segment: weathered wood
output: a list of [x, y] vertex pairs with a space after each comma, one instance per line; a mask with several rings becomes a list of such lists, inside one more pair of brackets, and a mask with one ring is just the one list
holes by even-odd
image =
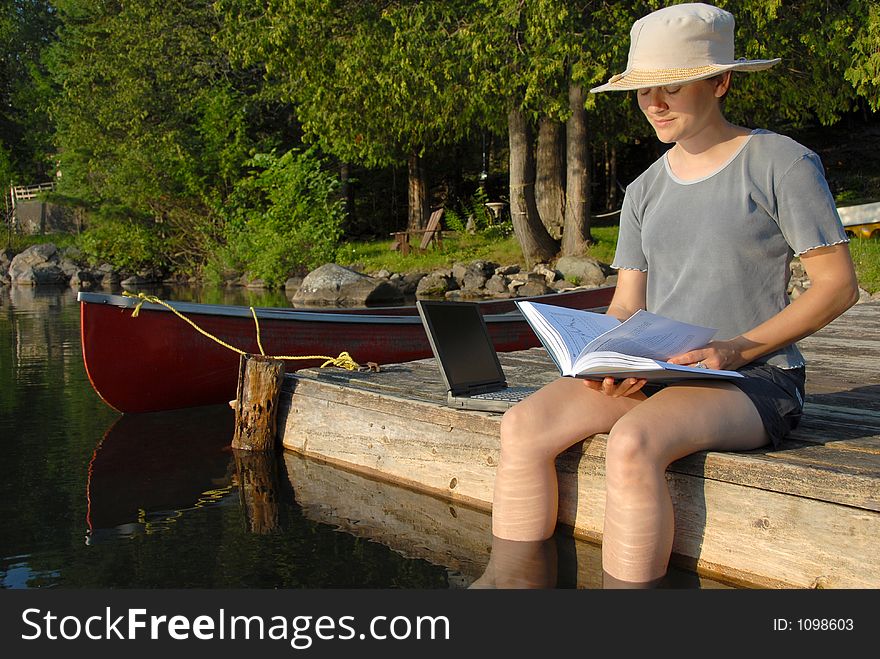
[[[452, 586], [467, 587], [483, 574], [489, 559], [492, 542], [490, 513], [459, 503], [455, 503], [341, 468], [288, 451], [284, 453], [285, 468], [300, 509], [306, 518], [339, 528], [350, 534], [377, 542], [408, 558], [425, 560], [448, 569]], [[572, 538], [557, 542], [559, 584], [563, 587], [600, 588], [602, 582], [601, 553], [599, 545]], [[703, 577], [699, 584], [699, 588], [719, 588], [725, 585]]]
[[284, 361], [244, 353], [240, 359], [238, 386], [234, 405], [235, 415], [235, 425], [232, 447], [236, 449], [263, 451], [273, 450], [276, 438], [278, 401], [284, 376]]
[[[861, 354], [879, 344], [880, 304], [858, 305], [801, 346], [809, 362], [805, 419], [780, 451], [702, 452], [673, 463], [667, 472], [677, 514], [673, 561], [702, 573], [745, 584], [769, 587], [880, 587], [880, 568], [872, 558], [880, 539], [880, 408], [866, 404], [880, 395], [880, 372], [868, 367]], [[497, 460], [500, 414], [455, 410], [441, 404], [445, 394], [433, 359], [385, 367], [381, 373], [345, 373], [323, 370], [302, 371], [286, 381], [279, 421], [285, 448], [489, 512]], [[600, 542], [604, 507], [604, 461], [606, 436], [598, 435], [572, 447], [557, 458], [560, 491], [559, 520], [575, 537]], [[556, 370], [541, 348], [499, 356], [511, 384], [539, 385], [556, 378]], [[823, 335], [837, 343], [826, 357], [814, 358]]]
[[249, 531], [255, 534], [262, 535], [276, 532], [279, 528], [279, 489], [277, 459], [274, 452], [241, 450], [235, 449], [234, 454], [240, 499]]

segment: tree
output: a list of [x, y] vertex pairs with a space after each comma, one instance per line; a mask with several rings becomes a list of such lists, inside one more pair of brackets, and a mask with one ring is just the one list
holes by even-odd
[[853, 17], [853, 36], [849, 46], [852, 58], [844, 74], [846, 80], [852, 84], [857, 94], [866, 99], [870, 108], [875, 112], [880, 111], [880, 47], [880, 6], [875, 2], [853, 1], [850, 5], [849, 15]]
[[264, 9], [244, 0], [221, 0], [220, 5], [235, 18], [224, 38], [240, 64], [265, 66], [269, 89], [275, 98], [293, 103], [307, 139], [344, 162], [354, 162], [373, 167], [407, 163], [409, 174], [409, 227], [423, 227], [427, 217], [427, 170], [424, 155], [460, 140], [471, 128], [458, 19], [463, 2], [365, 2], [358, 0], [275, 0]]
[[61, 191], [70, 199], [95, 209], [92, 226], [96, 233], [91, 244], [102, 256], [137, 264], [167, 264], [183, 270], [197, 269], [222, 236], [223, 201], [241, 175], [252, 150], [269, 149], [285, 139], [278, 124], [267, 134], [262, 129], [259, 105], [253, 100], [255, 91], [246, 71], [232, 74], [225, 53], [212, 39], [223, 22], [207, 0], [145, 0], [135, 3], [101, 2], [94, 0], [57, 0], [61, 23], [60, 38], [48, 55], [56, 93], [52, 106], [63, 173]]
[[45, 50], [53, 40], [56, 23], [55, 13], [50, 3], [42, 0], [0, 0], [0, 185], [6, 186], [12, 178], [26, 183], [48, 178], [54, 171], [50, 158], [52, 149], [51, 135], [42, 84], [44, 73], [42, 58]]

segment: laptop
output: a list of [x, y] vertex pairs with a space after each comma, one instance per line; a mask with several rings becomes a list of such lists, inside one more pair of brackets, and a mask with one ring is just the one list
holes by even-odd
[[476, 303], [416, 300], [416, 304], [442, 377], [447, 389], [447, 406], [464, 409], [502, 412], [537, 390], [537, 387], [509, 387], [483, 317]]

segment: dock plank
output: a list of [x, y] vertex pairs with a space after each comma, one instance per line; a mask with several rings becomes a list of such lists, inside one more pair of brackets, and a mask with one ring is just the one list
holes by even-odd
[[[880, 539], [880, 369], [875, 368], [880, 354], [880, 302], [855, 306], [820, 332], [799, 343], [809, 363], [804, 422], [779, 451], [701, 452], [671, 464], [667, 475], [677, 511], [673, 561], [707, 576], [760, 587], [880, 587], [880, 568], [872, 558]], [[460, 502], [485, 513], [491, 509], [492, 489], [499, 450], [499, 414], [451, 409], [443, 405], [445, 394], [434, 359], [384, 366], [379, 373], [348, 372], [335, 369], [309, 369], [286, 379], [278, 428], [285, 448], [452, 502]], [[606, 436], [597, 435], [573, 446], [557, 458], [560, 488], [559, 522], [576, 538], [600, 543], [604, 508], [604, 460]], [[557, 377], [556, 369], [542, 347], [499, 356], [510, 384], [540, 386]]]

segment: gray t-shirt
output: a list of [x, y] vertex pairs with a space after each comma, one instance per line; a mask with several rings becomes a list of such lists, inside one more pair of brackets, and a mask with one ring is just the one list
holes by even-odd
[[[734, 156], [716, 172], [699, 180], [683, 181], [674, 177], [664, 154], [627, 188], [622, 208], [617, 249], [612, 268], [647, 271], [647, 310], [685, 322], [716, 328], [718, 340], [733, 338], [757, 326], [782, 310], [790, 302], [787, 293], [791, 258], [813, 248], [848, 242], [818, 156], [788, 137], [757, 129]], [[794, 344], [755, 360], [787, 369], [805, 364], [800, 352]]]

